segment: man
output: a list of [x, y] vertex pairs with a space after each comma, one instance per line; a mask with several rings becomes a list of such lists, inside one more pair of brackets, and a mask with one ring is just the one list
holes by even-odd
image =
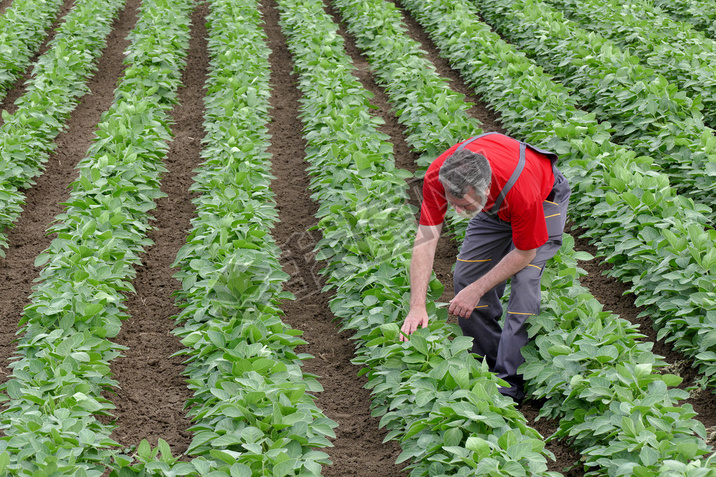
[[[402, 327], [401, 340], [406, 341], [419, 326], [425, 327], [428, 323], [425, 301], [436, 249], [448, 204], [460, 215], [470, 219], [465, 238], [458, 256], [454, 274], [455, 297], [450, 301], [449, 313], [457, 316], [464, 334], [474, 338], [472, 351], [486, 359], [490, 369], [511, 385], [500, 389], [501, 393], [520, 401], [524, 398], [523, 382], [516, 369], [524, 362], [520, 349], [528, 342], [526, 319], [540, 311], [540, 281], [545, 262], [555, 254], [561, 246], [570, 190], [566, 179], [555, 167], [556, 155], [498, 133], [486, 133], [455, 145], [439, 156], [428, 168], [423, 185], [423, 203], [410, 266], [411, 292], [410, 309]], [[500, 301], [507, 278], [511, 278], [511, 290], [503, 329], [498, 323], [503, 311]]]

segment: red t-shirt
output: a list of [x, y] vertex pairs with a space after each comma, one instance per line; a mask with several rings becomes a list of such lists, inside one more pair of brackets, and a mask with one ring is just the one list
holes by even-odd
[[[525, 166], [517, 181], [509, 191], [498, 212], [498, 217], [512, 224], [513, 242], [516, 248], [522, 250], [534, 249], [546, 243], [548, 234], [543, 208], [543, 202], [548, 196], [554, 186], [554, 177], [550, 158], [527, 147], [525, 154]], [[487, 158], [492, 170], [491, 188], [484, 210], [490, 212], [500, 192], [511, 176], [517, 165], [519, 158], [519, 141], [501, 134], [489, 134], [466, 145], [467, 149], [481, 154]], [[448, 206], [444, 188], [439, 179], [439, 169], [447, 158], [457, 149], [460, 143], [450, 148], [433, 161], [426, 173], [423, 186], [423, 198], [420, 221], [420, 225], [437, 225], [443, 223]]]

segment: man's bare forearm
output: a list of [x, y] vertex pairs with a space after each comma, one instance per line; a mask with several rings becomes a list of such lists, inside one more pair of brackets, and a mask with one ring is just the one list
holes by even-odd
[[482, 297], [488, 291], [501, 282], [514, 275], [525, 267], [535, 257], [535, 250], [522, 251], [515, 249], [502, 258], [498, 264], [487, 273], [477, 280], [461, 290], [450, 302], [448, 312], [463, 318], [469, 318]]
[[410, 271], [411, 297], [410, 302], [410, 307], [425, 307], [427, 291], [431, 276], [435, 253], [442, 225], [434, 226], [427, 226], [419, 225], [413, 248], [413, 252], [411, 260]]
[[410, 340], [410, 335], [420, 327], [427, 327], [429, 319], [426, 307], [426, 301], [427, 291], [432, 273], [434, 257], [442, 226], [429, 226], [419, 225], [413, 247], [410, 269], [410, 280], [411, 288], [410, 309], [401, 328], [400, 340], [404, 342]]
[[536, 249], [526, 250], [513, 249], [493, 268], [487, 273], [477, 280], [473, 285], [479, 289], [481, 296], [498, 284], [501, 283], [514, 275], [527, 266], [534, 258], [536, 254]]

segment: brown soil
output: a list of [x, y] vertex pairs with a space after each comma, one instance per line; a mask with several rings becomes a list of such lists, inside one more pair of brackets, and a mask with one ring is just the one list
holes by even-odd
[[[317, 206], [310, 198], [303, 154], [302, 124], [298, 118], [299, 96], [291, 58], [277, 22], [278, 16], [273, 0], [262, 6], [271, 49], [272, 120], [271, 125], [274, 183], [280, 220], [273, 233], [283, 252], [282, 265], [291, 278], [286, 286], [298, 299], [284, 302], [285, 322], [303, 331], [308, 344], [300, 350], [316, 357], [305, 364], [305, 372], [316, 374], [325, 390], [317, 396], [317, 405], [338, 424], [333, 448], [326, 449], [334, 464], [323, 471], [329, 476], [407, 476], [404, 466], [393, 465], [401, 449], [393, 442], [383, 443], [385, 433], [370, 412], [370, 395], [352, 362], [354, 343], [340, 332], [328, 305], [332, 294], [320, 292], [325, 281], [318, 273], [323, 265], [314, 259], [313, 247], [321, 234], [313, 229]], [[151, 237], [156, 243], [144, 253], [134, 284], [138, 294], [127, 297], [131, 319], [125, 323], [116, 341], [130, 348], [111, 365], [120, 386], [112, 396], [118, 428], [112, 436], [125, 446], [137, 445], [144, 438], [154, 445], [160, 437], [169, 443], [175, 455], [185, 453], [191, 438], [182, 406], [189, 395], [182, 374], [182, 359], [169, 357], [181, 347], [171, 331], [174, 324], [170, 317], [178, 313], [171, 294], [179, 285], [170, 266], [179, 248], [183, 246], [194, 210], [188, 190], [199, 157], [204, 87], [207, 64], [204, 19], [207, 8], [202, 2], [194, 13], [191, 48], [177, 107], [173, 111], [175, 137], [165, 164], [169, 170], [162, 178], [162, 188], [169, 196], [158, 201]], [[0, 280], [6, 285], [0, 289], [0, 382], [7, 380], [17, 324], [38, 272], [33, 260], [53, 239], [44, 232], [62, 208], [59, 204], [68, 197], [67, 186], [77, 176], [74, 167], [88, 150], [99, 115], [111, 105], [113, 90], [121, 71], [127, 33], [134, 26], [139, 0], [129, 0], [115, 26], [96, 75], [90, 82], [91, 96], [85, 98], [72, 115], [45, 172], [27, 193], [27, 205], [16, 227], [10, 231], [7, 257], [0, 260]], [[376, 96], [372, 102], [385, 123], [381, 131], [391, 136], [397, 165], [414, 172], [416, 156], [410, 149], [383, 92], [374, 82], [367, 63], [343, 28], [348, 53], [355, 61], [357, 77]], [[642, 331], [655, 341], [649, 320], [637, 319], [638, 312], [629, 296], [622, 296], [625, 286], [601, 275], [606, 266], [596, 260], [582, 264], [589, 274], [583, 282], [607, 308], [632, 321], [643, 321]], [[451, 80], [451, 86], [476, 104], [470, 112], [483, 123], [483, 130], [504, 132], [497, 117], [478, 99], [440, 56], [422, 29], [406, 15], [411, 35], [420, 43], [441, 74]], [[452, 298], [452, 268], [458, 245], [447, 239], [441, 241], [435, 267], [437, 276], [446, 287], [442, 302]], [[564, 443], [551, 442], [548, 447], [556, 456], [549, 469], [561, 472], [580, 458]], [[527, 400], [522, 409], [530, 424], [546, 437], [556, 430], [556, 423], [544, 419], [535, 421], [540, 405]], [[707, 427], [714, 426], [713, 395], [704, 393], [690, 401]], [[655, 352], [664, 355], [669, 362], [682, 363], [684, 358], [662, 342], [655, 342]], [[419, 202], [420, 181], [410, 181], [411, 199], [415, 205]], [[693, 381], [692, 367], [686, 363], [686, 381]], [[10, 93], [15, 99], [22, 93], [20, 82]], [[581, 468], [565, 472], [569, 476], [583, 476]], [[591, 249], [585, 240], [578, 239], [578, 249]]]

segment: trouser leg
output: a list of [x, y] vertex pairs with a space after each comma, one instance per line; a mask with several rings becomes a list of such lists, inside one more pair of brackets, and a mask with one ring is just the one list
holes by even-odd
[[[454, 274], [454, 287], [456, 295], [464, 288], [477, 280], [495, 266], [510, 250], [512, 243], [511, 226], [507, 223], [482, 213], [470, 221], [456, 264]], [[472, 352], [485, 358], [490, 369], [494, 369], [498, 353], [499, 340], [502, 331], [499, 322], [503, 310], [500, 301], [505, 289], [505, 283], [501, 283], [483, 295], [468, 320], [459, 316], [458, 321], [464, 335], [474, 338]]]
[[541, 296], [540, 289], [540, 282], [545, 262], [554, 255], [562, 244], [555, 241], [549, 241], [538, 249], [535, 259], [523, 269], [512, 277], [510, 284], [510, 295], [505, 316], [504, 326], [499, 338], [498, 351], [494, 369], [497, 376], [508, 382], [511, 387], [501, 389], [502, 393], [510, 396], [517, 400], [521, 400], [524, 396], [522, 376], [518, 374], [517, 369], [525, 361], [520, 349], [529, 342], [526, 322], [529, 317], [539, 313]]
[[519, 400], [524, 397], [522, 376], [517, 373], [517, 369], [525, 361], [520, 349], [529, 342], [526, 321], [528, 317], [539, 313], [541, 297], [540, 290], [540, 282], [545, 263], [556, 254], [561, 246], [570, 192], [568, 183], [560, 173], [555, 171], [555, 186], [550, 197], [544, 204], [544, 210], [549, 236], [548, 241], [536, 250], [536, 256], [530, 264], [512, 277], [510, 295], [503, 329], [499, 339], [498, 352], [494, 369], [498, 376], [509, 383], [511, 387], [500, 389], [502, 393]]

